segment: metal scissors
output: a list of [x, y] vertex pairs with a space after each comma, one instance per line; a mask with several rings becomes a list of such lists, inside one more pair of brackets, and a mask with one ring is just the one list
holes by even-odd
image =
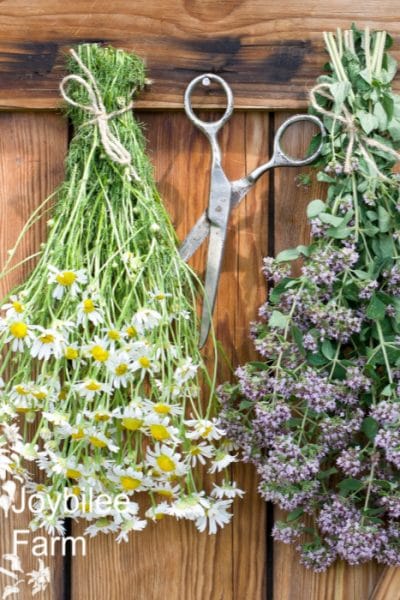
[[[289, 126], [298, 121], [308, 121], [316, 124], [324, 136], [324, 128], [319, 118], [309, 115], [296, 115], [286, 120], [278, 129], [274, 139], [272, 156], [269, 161], [261, 165], [239, 180], [229, 181], [221, 165], [221, 153], [217, 138], [217, 134], [233, 113], [233, 96], [231, 88], [224, 79], [214, 74], [207, 73], [194, 78], [187, 86], [184, 97], [184, 106], [187, 116], [200, 131], [206, 136], [210, 143], [212, 159], [209, 199], [208, 207], [191, 230], [182, 244], [179, 250], [181, 257], [185, 260], [189, 259], [208, 236], [210, 236], [208, 250], [205, 283], [205, 294], [203, 302], [199, 346], [203, 346], [208, 336], [215, 303], [223, 256], [229, 218], [231, 210], [238, 205], [262, 174], [272, 168], [282, 166], [295, 167], [309, 164], [314, 161], [321, 151], [322, 142], [314, 153], [302, 159], [294, 159], [286, 155], [281, 146], [281, 140], [284, 133]], [[224, 114], [219, 120], [212, 122], [202, 121], [193, 111], [191, 97], [196, 86], [201, 82], [206, 86], [212, 81], [218, 82], [226, 94], [227, 105]]]

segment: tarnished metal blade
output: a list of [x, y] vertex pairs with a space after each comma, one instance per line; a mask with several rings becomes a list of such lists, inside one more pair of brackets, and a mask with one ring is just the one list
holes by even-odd
[[181, 245], [179, 251], [181, 258], [185, 261], [189, 260], [194, 253], [197, 249], [204, 241], [208, 235], [210, 231], [210, 224], [206, 212], [204, 212], [193, 227]]
[[224, 250], [224, 246], [226, 237], [226, 228], [222, 228], [217, 226], [211, 225], [210, 230], [210, 237], [208, 249], [207, 266], [205, 285], [205, 291], [202, 311], [202, 315], [200, 331], [200, 340], [199, 345], [200, 349], [204, 345], [208, 335], [215, 303]]

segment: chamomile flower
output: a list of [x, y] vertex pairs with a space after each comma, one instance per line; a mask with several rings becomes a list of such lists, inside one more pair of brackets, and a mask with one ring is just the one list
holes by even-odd
[[121, 543], [121, 541], [128, 542], [129, 538], [128, 534], [132, 531], [141, 531], [147, 526], [147, 521], [135, 516], [131, 518], [123, 521], [120, 525], [120, 529], [119, 533], [116, 538], [116, 543]]
[[72, 366], [75, 370], [76, 369], [78, 364], [78, 360], [80, 357], [80, 347], [78, 343], [76, 342], [71, 342], [67, 344], [66, 344], [63, 351], [64, 358], [68, 361], [71, 361]]
[[150, 300], [161, 302], [166, 300], [168, 298], [172, 297], [172, 293], [167, 293], [159, 290], [155, 290], [151, 292], [150, 291], [149, 296]]
[[96, 326], [103, 322], [104, 318], [103, 314], [96, 304], [96, 299], [87, 297], [82, 300], [78, 305], [77, 318], [77, 324], [83, 324], [89, 321]]
[[125, 407], [120, 407], [114, 410], [113, 414], [120, 422], [121, 426], [125, 429], [129, 431], [136, 431], [142, 428], [144, 423], [145, 417], [146, 416], [143, 410], [143, 406], [135, 406], [131, 404]]
[[93, 378], [89, 378], [75, 384], [74, 383], [74, 388], [80, 395], [88, 400], [93, 400], [96, 395], [104, 393], [109, 394], [111, 390], [110, 386]]
[[193, 468], [199, 463], [205, 466], [206, 460], [212, 458], [214, 454], [214, 447], [205, 441], [200, 442], [191, 444], [187, 452], [190, 458], [190, 464]]
[[12, 388], [9, 396], [11, 401], [15, 403], [23, 399], [27, 399], [34, 400], [33, 392], [34, 388], [33, 383], [22, 383], [14, 385]]
[[166, 516], [171, 514], [170, 509], [171, 508], [169, 503], [164, 501], [158, 504], [152, 506], [146, 511], [145, 516], [155, 522], [160, 520]]
[[156, 443], [155, 448], [147, 448], [147, 452], [146, 457], [148, 466], [153, 468], [155, 472], [165, 476], [177, 475], [180, 476], [184, 475], [188, 470], [188, 466], [181, 461], [181, 455], [174, 450], [173, 448], [163, 444]]
[[86, 433], [86, 437], [87, 437], [91, 445], [95, 448], [101, 449], [106, 448], [112, 452], [118, 452], [119, 448], [112, 440], [101, 431], [94, 427], [92, 427], [87, 429]]
[[41, 360], [48, 360], [52, 355], [57, 359], [61, 358], [63, 354], [63, 350], [65, 345], [65, 341], [62, 335], [54, 329], [47, 329], [37, 326], [38, 334], [34, 339], [30, 352], [32, 357]]
[[143, 472], [132, 467], [128, 467], [116, 466], [112, 471], [107, 473], [107, 478], [111, 481], [116, 482], [123, 492], [129, 495], [135, 492], [142, 491], [146, 486], [146, 481]]
[[154, 482], [151, 488], [152, 493], [167, 499], [170, 500], [177, 498], [181, 490], [180, 485], [174, 485], [169, 481], [158, 481]]
[[119, 528], [117, 523], [113, 520], [108, 517], [102, 517], [94, 522], [94, 523], [86, 528], [83, 535], [87, 535], [91, 538], [96, 536], [100, 533], [104, 533], [117, 532]]
[[219, 440], [224, 435], [224, 431], [218, 427], [216, 419], [211, 420], [205, 419], [193, 419], [185, 421], [185, 425], [193, 431], [186, 432], [186, 437], [194, 440], [202, 438], [210, 441], [213, 440]]
[[85, 349], [89, 357], [97, 364], [101, 364], [105, 363], [109, 359], [110, 353], [107, 347], [107, 342], [95, 335], [94, 341], [89, 345], [85, 347]]
[[103, 339], [104, 341], [110, 349], [110, 350], [114, 351], [118, 345], [124, 341], [126, 334], [114, 327], [110, 328], [103, 328], [102, 330], [104, 335]]
[[7, 323], [1, 322], [1, 328], [7, 330], [8, 336], [5, 340], [6, 343], [11, 342], [11, 347], [12, 351], [17, 352], [23, 352], [25, 347], [30, 347], [34, 337], [33, 328], [28, 322], [20, 320], [12, 320]]
[[182, 366], [177, 367], [174, 374], [174, 378], [178, 385], [181, 386], [188, 381], [195, 377], [198, 369], [198, 365], [194, 364], [191, 358], [189, 357], [180, 365]]
[[84, 285], [87, 281], [86, 271], [84, 269], [76, 270], [60, 270], [52, 265], [48, 265], [49, 274], [48, 279], [48, 283], [56, 283], [57, 285], [53, 291], [52, 296], [57, 299], [61, 299], [67, 290], [73, 298], [81, 292], [80, 284]]
[[237, 487], [237, 482], [232, 482], [227, 481], [223, 480], [222, 485], [213, 484], [213, 489], [210, 495], [216, 498], [221, 499], [225, 498], [232, 499], [238, 497], [242, 498], [244, 496], [245, 492]]
[[157, 311], [152, 309], [144, 308], [135, 313], [132, 319], [132, 323], [136, 330], [140, 333], [151, 330], [158, 326], [162, 320], [162, 315]]
[[233, 500], [214, 500], [210, 499], [204, 502], [205, 506], [204, 514], [197, 518], [195, 524], [199, 532], [202, 532], [206, 530], [208, 525], [208, 530], [209, 534], [216, 534], [218, 526], [222, 528], [232, 519], [232, 514], [227, 511], [231, 506]]
[[175, 501], [170, 507], [170, 514], [178, 519], [182, 518], [191, 520], [195, 520], [205, 516], [205, 511], [204, 505], [208, 506], [202, 494], [193, 494], [182, 496]]
[[146, 408], [154, 414], [158, 415], [159, 417], [174, 416], [178, 416], [183, 414], [183, 407], [178, 404], [170, 404], [162, 401], [156, 402], [146, 401]]
[[168, 417], [163, 418], [157, 415], [151, 414], [146, 417], [145, 422], [145, 433], [150, 436], [153, 440], [160, 442], [171, 443], [178, 443], [179, 441], [178, 435], [179, 433], [178, 429], [170, 425]]
[[6, 311], [6, 318], [11, 319], [19, 319], [25, 310], [25, 306], [20, 297], [16, 295], [12, 295], [7, 303], [2, 306], [1, 305], [1, 309]]
[[232, 455], [222, 450], [217, 449], [212, 465], [207, 472], [212, 473], [219, 472], [223, 470], [233, 463], [238, 461], [237, 457]]
[[125, 351], [110, 353], [109, 359], [106, 364], [109, 375], [109, 379], [110, 383], [114, 388], [118, 389], [121, 387], [127, 387], [129, 380], [131, 376], [131, 360], [129, 356]]

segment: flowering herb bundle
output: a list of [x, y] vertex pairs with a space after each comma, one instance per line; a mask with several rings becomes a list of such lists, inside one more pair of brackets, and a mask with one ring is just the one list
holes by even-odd
[[[324, 34], [331, 62], [311, 93], [312, 111], [323, 119], [326, 130], [318, 179], [328, 184], [326, 200], [312, 200], [307, 209], [312, 235], [311, 244], [283, 251], [275, 259], [265, 258], [263, 271], [271, 286], [267, 302], [260, 308], [261, 321], [253, 324], [250, 331], [262, 360], [246, 364], [237, 370], [238, 384], [221, 389], [222, 425], [241, 449], [245, 460], [255, 464], [260, 478], [260, 495], [288, 512], [286, 519], [275, 523], [273, 534], [276, 540], [297, 545], [304, 566], [323, 572], [338, 557], [353, 565], [374, 559], [388, 565], [400, 565], [400, 200], [399, 179], [392, 171], [400, 141], [400, 97], [393, 94], [390, 85], [396, 70], [396, 62], [385, 52], [392, 40], [385, 32], [353, 31]], [[301, 258], [301, 275], [294, 276], [291, 262]]]
[[[3, 476], [8, 472], [24, 477], [42, 509], [30, 524], [34, 529], [42, 525], [50, 532], [63, 532], [63, 518], [70, 515], [69, 506], [75, 507], [72, 516], [88, 520], [87, 533], [116, 532], [118, 540], [127, 540], [130, 530], [142, 530], [148, 519], [157, 520], [166, 515], [193, 520], [200, 532], [208, 528], [211, 534], [230, 520], [229, 508], [235, 495], [243, 493], [225, 477], [226, 467], [234, 460], [215, 420], [214, 379], [209, 376], [199, 352], [195, 304], [198, 285], [192, 272], [179, 255], [175, 233], [155, 187], [151, 166], [145, 154], [143, 134], [130, 109], [132, 93], [141, 90], [146, 79], [141, 59], [120, 50], [90, 44], [79, 46], [69, 62], [70, 73], [60, 87], [67, 102], [75, 133], [67, 156], [65, 181], [58, 192], [47, 239], [41, 250], [39, 260], [28, 280], [3, 301], [0, 325], [0, 345], [4, 355], [0, 370], [4, 380], [1, 395]], [[212, 473], [219, 473], [219, 484], [204, 492], [201, 471], [204, 465]], [[43, 472], [41, 484], [35, 483], [29, 472], [29, 460]], [[54, 498], [66, 491], [78, 500], [54, 505]], [[21, 237], [49, 206], [46, 202], [30, 219]], [[145, 514], [140, 516], [137, 495], [146, 495]], [[108, 501], [94, 508], [96, 498], [104, 494]], [[209, 397], [208, 403], [199, 397], [202, 385]], [[9, 263], [4, 267], [3, 275], [10, 271]]]

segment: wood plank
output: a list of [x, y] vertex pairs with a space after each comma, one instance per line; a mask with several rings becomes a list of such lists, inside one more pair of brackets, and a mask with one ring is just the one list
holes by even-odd
[[[367, 600], [383, 568], [374, 562], [358, 567], [351, 567], [342, 562], [338, 562], [323, 574], [316, 574], [303, 568], [298, 561], [298, 555], [293, 546], [277, 542], [274, 546], [274, 600], [358, 600]], [[314, 179], [309, 188], [299, 187], [297, 176], [301, 173], [310, 171], [306, 168], [281, 169], [275, 172], [275, 253], [302, 243], [309, 243], [309, 228], [306, 217], [306, 206], [311, 199], [325, 197], [323, 185]], [[285, 147], [291, 156], [298, 157], [303, 156], [313, 131], [308, 124], [298, 124], [290, 127], [284, 139]], [[276, 115], [275, 125], [276, 129], [291, 114], [282, 112]], [[281, 519], [284, 513], [276, 509], [276, 518]], [[386, 600], [393, 600], [389, 595]]]
[[[400, 17], [398, 0], [352, 0], [318, 0], [287, 0], [284, 5], [257, 0], [228, 0], [217, 2], [213, 0], [137, 0], [131, 3], [124, 0], [71, 0], [67, 3], [56, 0], [3, 0], [0, 5], [0, 107], [47, 109], [59, 106], [58, 84], [63, 72], [63, 53], [69, 46], [86, 41], [103, 41], [135, 51], [146, 59], [150, 76], [154, 81], [152, 88], [140, 101], [139, 106], [149, 108], [181, 108], [184, 88], [193, 77], [208, 70], [227, 78], [233, 87], [238, 108], [297, 108], [306, 106], [308, 88], [319, 74], [326, 60], [321, 33], [339, 27], [348, 29], [354, 21], [360, 26], [388, 29], [395, 37], [394, 57], [400, 58]], [[207, 106], [215, 107], [216, 97], [209, 96]], [[398, 80], [394, 88], [400, 89]]]
[[[7, 250], [13, 246], [20, 231], [33, 210], [52, 192], [62, 179], [67, 140], [67, 123], [58, 115], [46, 113], [38, 114], [14, 114], [2, 113], [0, 117], [0, 262], [2, 266], [7, 256]], [[28, 511], [22, 514], [10, 513], [7, 519], [1, 510], [0, 547], [0, 555], [13, 552], [13, 531], [26, 529], [33, 515]], [[16, 260], [21, 260], [37, 251], [46, 234], [46, 222], [42, 218], [32, 229], [23, 241], [17, 254]], [[52, 583], [42, 598], [56, 600], [61, 599], [62, 595], [63, 561], [59, 553], [55, 558], [45, 557], [45, 562], [52, 570]], [[38, 568], [38, 559], [32, 555], [32, 541], [35, 535], [43, 535], [42, 530], [32, 534], [21, 535], [20, 539], [29, 540], [30, 547], [19, 546], [19, 553], [25, 573]], [[27, 276], [33, 265], [32, 261], [17, 269], [0, 283], [0, 297]], [[31, 598], [30, 588], [23, 583], [20, 598]], [[4, 591], [4, 586], [12, 582], [10, 578], [1, 576], [0, 591]], [[2, 566], [8, 569], [10, 565], [0, 560]]]
[[378, 580], [369, 600], [400, 600], [400, 568], [391, 567], [385, 569]]

